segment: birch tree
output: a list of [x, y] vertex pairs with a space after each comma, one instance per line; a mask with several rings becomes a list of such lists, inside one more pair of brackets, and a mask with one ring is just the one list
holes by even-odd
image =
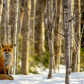
[[[60, 27], [59, 24], [60, 26], [59, 22], [60, 18], [59, 20], [60, 16], [60, 0], [56, 0], [56, 17], [55, 30], [54, 28], [55, 32], [54, 35], [55, 33], [55, 62], [56, 60], [55, 66], [55, 70], [57, 68], [57, 64], [59, 64], [60, 58], [60, 51], [61, 53], [60, 49], [61, 45], [60, 47], [61, 42], [60, 39], [61, 41], [60, 37], [59, 32], [60, 34], [61, 29], [60, 31]], [[58, 31], [59, 33], [57, 33]]]
[[31, 0], [31, 32], [32, 30], [31, 35], [32, 42], [31, 43], [33, 51], [31, 50], [32, 53], [30, 54], [34, 55], [34, 51], [35, 43], [35, 34], [34, 36], [35, 32], [35, 18], [36, 6], [36, 0]]
[[[72, 63], [72, 53], [73, 41], [73, 36], [72, 38], [73, 33], [72, 30], [73, 32], [72, 25], [72, 21], [70, 21], [69, 24], [70, 37], [70, 66]], [[68, 19], [69, 21], [72, 17], [71, 16], [72, 13], [71, 12], [71, 6], [72, 0], [68, 0]]]
[[[42, 14], [44, 11], [46, 3], [46, 0], [37, 0], [37, 4], [36, 15], [38, 17], [36, 21], [37, 21], [37, 24], [35, 28], [36, 33], [35, 38], [36, 43], [35, 44], [35, 48], [36, 54], [37, 52], [40, 57], [42, 54]], [[43, 44], [43, 46], [44, 46], [44, 45]]]
[[54, 53], [53, 48], [53, 14], [52, 16], [53, 12], [53, 5], [52, 0], [48, 1], [50, 0], [47, 0], [47, 14], [48, 28], [48, 40], [49, 52], [50, 52], [49, 55], [50, 53], [49, 60], [49, 71], [48, 78], [49, 80], [52, 76], [52, 72], [53, 58]]
[[72, 66], [72, 70], [73, 72], [78, 71], [79, 73], [80, 69], [80, 48], [81, 42], [80, 44], [81, 38], [80, 37], [81, 25], [80, 26], [81, 20], [81, 14], [79, 14], [81, 11], [81, 6], [80, 8], [81, 4], [80, 6], [80, 0], [74, 0], [74, 15], [76, 16], [74, 20], [75, 21], [75, 25], [74, 26], [75, 29], [74, 34], [75, 32], [74, 37], [74, 44], [75, 42], [73, 53], [73, 57]]
[[70, 35], [69, 37], [70, 33], [69, 30], [68, 17], [68, 0], [63, 0], [63, 4], [64, 16], [64, 28], [65, 42], [65, 58], [66, 62], [65, 60], [66, 66], [66, 71], [65, 84], [70, 84], [70, 62], [69, 64], [70, 60], [69, 62], [70, 52]]
[[[17, 44], [17, 31], [18, 21], [18, 9], [19, 5], [18, 7], [19, 1], [20, 0], [16, 0], [16, 1], [15, 5], [16, 3], [15, 8], [15, 18], [14, 31], [14, 44]], [[17, 73], [16, 72], [16, 64], [17, 52], [16, 54], [17, 49], [17, 45], [14, 47], [14, 65], [13, 69], [14, 67], [13, 74]]]
[[4, 20], [5, 18], [4, 22], [5, 20], [4, 31], [4, 43], [8, 44], [9, 39], [7, 38], [9, 37], [8, 34], [8, 0], [4, 0], [5, 8], [5, 13]]
[[0, 3], [0, 28], [1, 26], [1, 20], [2, 14], [3, 4], [3, 0], [1, 0]]
[[31, 9], [30, 11], [31, 7], [31, 0], [24, 0], [24, 14], [23, 25], [23, 29], [21, 29], [25, 32], [22, 33], [23, 40], [22, 49], [22, 61], [21, 74], [23, 74], [27, 75], [28, 73], [29, 57], [29, 36], [30, 32], [29, 34], [30, 30], [30, 19]]
[[[1, 0], [0, 3], [0, 29], [1, 27], [1, 20], [2, 16], [3, 4], [3, 0]], [[0, 44], [1, 42], [1, 36], [0, 37]], [[0, 34], [1, 35], [1, 31]]]
[[14, 24], [15, 20], [15, 4], [14, 0], [10, 0], [10, 12], [9, 19], [9, 23], [11, 27], [11, 42], [13, 42], [14, 30], [14, 26], [15, 22]]
[[24, 12], [24, 0], [19, 0], [20, 4], [21, 3], [19, 7], [20, 7], [19, 18], [18, 16], [19, 19], [19, 21], [18, 28], [19, 26], [18, 30], [19, 34], [18, 32], [18, 36], [21, 35], [22, 27], [23, 20]]
[[78, 23], [76, 25], [78, 24], [78, 27], [76, 27], [77, 31], [77, 36], [78, 44], [77, 42], [78, 48], [77, 61], [76, 71], [80, 72], [80, 52], [81, 40], [80, 34], [81, 28], [81, 14], [79, 14], [81, 11], [81, 0], [79, 0], [75, 2], [78, 3], [78, 6], [76, 4], [76, 7], [78, 7], [78, 15], [78, 21], [76, 20]]

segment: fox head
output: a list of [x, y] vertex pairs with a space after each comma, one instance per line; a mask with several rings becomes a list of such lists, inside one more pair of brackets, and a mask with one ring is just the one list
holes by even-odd
[[13, 52], [13, 48], [14, 44], [13, 43], [11, 44], [4, 44], [0, 45], [2, 46], [2, 50], [1, 48], [2, 52], [4, 52], [6, 54]]
[[4, 57], [8, 57], [8, 56], [12, 55], [13, 51], [13, 48], [14, 44], [13, 43], [11, 44], [4, 44], [0, 45], [2, 46], [1, 52]]

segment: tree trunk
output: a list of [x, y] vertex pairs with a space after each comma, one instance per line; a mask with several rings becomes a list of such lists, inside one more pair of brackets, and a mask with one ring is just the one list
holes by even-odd
[[52, 76], [52, 69], [53, 57], [53, 50], [52, 37], [52, 24], [50, 23], [48, 23], [48, 42], [50, 54], [49, 61], [49, 71], [48, 78], [49, 80]]
[[[62, 8], [62, 0], [60, 0], [60, 7], [59, 20], [59, 24], [58, 29], [59, 27], [59, 33], [62, 33], [63, 22], [62, 21], [62, 13], [63, 15], [62, 11], [63, 13]], [[58, 63], [58, 74], [59, 72], [60, 68], [59, 65], [60, 67], [60, 63], [61, 51], [61, 43], [62, 37], [63, 36], [59, 35], [59, 50]]]
[[22, 31], [22, 26], [24, 13], [24, 0], [19, 0], [19, 2], [21, 2], [19, 7], [20, 7], [19, 17], [18, 22], [18, 30], [19, 34], [17, 35], [21, 35]]
[[[74, 15], [76, 16], [77, 14], [77, 16], [74, 21], [75, 21], [75, 26], [74, 24], [75, 32], [74, 30], [75, 34], [74, 36], [75, 42], [74, 40], [75, 44], [75, 45], [73, 46], [77, 48], [74, 48], [73, 52], [73, 56], [72, 67], [72, 71], [75, 72], [75, 68], [77, 72], [78, 71], [79, 73], [80, 69], [80, 39], [81, 41], [80, 36], [80, 25], [81, 19], [80, 21], [81, 14], [79, 14], [80, 12], [81, 7], [80, 6], [80, 0], [75, 0], [74, 3]], [[77, 63], [77, 64], [76, 65], [76, 63]]]
[[[3, 0], [1, 0], [0, 3], [0, 31], [1, 29], [0, 34], [1, 35], [2, 33], [1, 30], [2, 32], [1, 27], [2, 27], [1, 24], [2, 15], [3, 5]], [[1, 37], [3, 36], [0, 36], [0, 45], [1, 43]], [[0, 48], [1, 50], [1, 45]], [[0, 55], [1, 55], [1, 54], [0, 53]]]
[[70, 66], [69, 62], [70, 52], [70, 35], [69, 37], [70, 34], [68, 20], [68, 0], [63, 0], [63, 4], [64, 16], [64, 28], [65, 42], [65, 55], [66, 63], [65, 61], [66, 65], [66, 71], [65, 84], [70, 84]]
[[[73, 21], [70, 21], [69, 24], [70, 38], [70, 66], [71, 68], [72, 60], [72, 55], [73, 43], [73, 36], [71, 35], [73, 35], [72, 22]], [[71, 20], [72, 17], [71, 16], [71, 12], [72, 14], [71, 9], [72, 5], [71, 7], [72, 1], [70, 0], [68, 0], [68, 8], [69, 6], [68, 10], [69, 14], [68, 12], [68, 20]]]
[[40, 57], [42, 54], [42, 12], [44, 11], [46, 3], [46, 0], [37, 0], [37, 5], [36, 14], [38, 18], [37, 19], [37, 24], [35, 28], [36, 29], [35, 42], [36, 40], [35, 47], [36, 54], [37, 52]]
[[[79, 47], [78, 51], [77, 62], [77, 68], [76, 66], [77, 70], [76, 68], [77, 72], [80, 72], [80, 52], [81, 40], [80, 34], [81, 30], [81, 14], [79, 14], [81, 11], [81, 0], [78, 0], [78, 24], [77, 22], [78, 26], [78, 30], [76, 26], [77, 32], [78, 36], [77, 34], [78, 42], [78, 49]], [[77, 4], [77, 1], [76, 2]]]
[[[16, 0], [16, 1], [15, 5], [16, 3], [15, 8], [15, 18], [14, 31], [14, 42], [12, 43], [17, 44], [17, 28], [18, 24], [17, 25], [18, 21], [18, 9], [19, 5], [18, 7], [19, 1], [20, 0]], [[17, 52], [17, 45], [14, 47], [14, 64], [13, 69], [14, 69], [13, 73], [15, 76], [16, 72], [16, 64]]]
[[14, 27], [15, 17], [15, 7], [14, 9], [15, 5], [14, 2], [15, 4], [14, 0], [10, 0], [10, 15], [9, 20], [9, 24], [11, 27], [11, 42], [13, 42], [14, 31]]
[[30, 43], [32, 47], [30, 48], [32, 48], [31, 51], [31, 55], [34, 55], [34, 48], [35, 44], [34, 46], [35, 42], [35, 18], [36, 6], [36, 0], [32, 0], [31, 3], [32, 7], [31, 5], [31, 42]]
[[3, 0], [1, 0], [0, 3], [0, 28], [1, 26], [1, 19], [2, 15], [3, 5]]
[[49, 1], [47, 0], [47, 14], [48, 28], [48, 43], [50, 55], [49, 58], [49, 71], [48, 78], [49, 80], [52, 76], [52, 69], [53, 65], [52, 67], [53, 63], [53, 53], [54, 55], [53, 46], [53, 14], [52, 16], [53, 9], [53, 5], [52, 0]]
[[4, 1], [5, 7], [5, 17], [4, 20], [5, 18], [4, 22], [5, 20], [4, 31], [4, 43], [7, 43], [8, 45], [8, 0], [6, 0]]
[[30, 27], [30, 17], [31, 9], [30, 11], [31, 7], [31, 0], [26, 1], [28, 0], [24, 0], [24, 14], [23, 25], [23, 29], [21, 29], [25, 32], [22, 34], [23, 38], [22, 51], [22, 61], [21, 74], [27, 75], [28, 74], [28, 70], [29, 60], [28, 62], [29, 56], [29, 41]]
[[[55, 30], [55, 34], [54, 32], [55, 36], [55, 41], [54, 39], [55, 43], [55, 60], [56, 64], [55, 65], [55, 69], [57, 69], [57, 64], [59, 63], [60, 59], [60, 46], [61, 48], [60, 43], [61, 45], [60, 41], [61, 43], [60, 39], [60, 35], [59, 34], [61, 32], [60, 28], [59, 24], [60, 26], [59, 22], [60, 12], [60, 0], [57, 0], [56, 3], [56, 21], [55, 25], [56, 23]], [[58, 33], [58, 32], [59, 32], [59, 33]]]
[[41, 23], [42, 31], [42, 52], [46, 51], [45, 50], [45, 32], [44, 19], [44, 11], [43, 10], [42, 15], [41, 19], [42, 17], [42, 23], [41, 21], [42, 25]]

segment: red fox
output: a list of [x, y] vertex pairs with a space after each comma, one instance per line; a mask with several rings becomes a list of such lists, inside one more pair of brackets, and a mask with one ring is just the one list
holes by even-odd
[[8, 72], [13, 62], [13, 48], [14, 44], [9, 44], [11, 45], [5, 44], [0, 45], [2, 46], [1, 50], [0, 63], [0, 74], [7, 74], [8, 76]]

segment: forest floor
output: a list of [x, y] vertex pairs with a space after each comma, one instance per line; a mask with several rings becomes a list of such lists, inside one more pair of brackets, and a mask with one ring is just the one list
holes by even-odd
[[[55, 71], [57, 72], [55, 73], [54, 72], [51, 79], [47, 79], [48, 73], [48, 69], [44, 71], [43, 71], [39, 69], [38, 68], [38, 72], [41, 74], [37, 74], [23, 75], [12, 75], [14, 78], [14, 80], [0, 80], [0, 84], [65, 84], [65, 66], [61, 65], [60, 64], [60, 68], [59, 73], [56, 73], [59, 71]], [[76, 73], [78, 72], [74, 73], [71, 73], [70, 78], [70, 84], [84, 84], [84, 73], [82, 72]]]

